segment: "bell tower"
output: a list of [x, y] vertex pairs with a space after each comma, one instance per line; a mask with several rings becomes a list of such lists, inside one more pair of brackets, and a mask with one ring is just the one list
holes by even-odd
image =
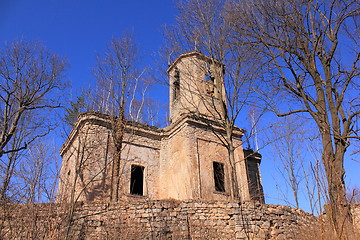
[[168, 70], [170, 85], [170, 122], [173, 122], [185, 113], [191, 113], [213, 119], [217, 119], [220, 118], [219, 112], [221, 100], [225, 96], [224, 92], [223, 81], [224, 67], [222, 63], [197, 51], [193, 51], [181, 55], [169, 66]]

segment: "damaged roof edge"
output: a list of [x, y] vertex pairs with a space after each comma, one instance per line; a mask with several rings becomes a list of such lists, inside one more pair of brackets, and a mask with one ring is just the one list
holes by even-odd
[[215, 63], [221, 66], [224, 66], [224, 64], [218, 60], [212, 57], [207, 56], [201, 52], [199, 51], [189, 51], [191, 52], [184, 53], [182, 54], [169, 65], [167, 72], [169, 73], [181, 60], [182, 59], [187, 57], [191, 57], [195, 56], [201, 59], [205, 60], [209, 63]]
[[[62, 156], [64, 152], [69, 146], [78, 132], [84, 124], [86, 122], [94, 121], [98, 121], [98, 124], [102, 125], [109, 129], [111, 128], [111, 121], [112, 121], [117, 118], [110, 115], [95, 111], [90, 111], [88, 112], [80, 113], [78, 116], [76, 121], [70, 133], [65, 142], [62, 146], [60, 150], [60, 155]], [[152, 132], [157, 133], [161, 133], [163, 129], [156, 127], [130, 120], [125, 120], [125, 125], [132, 128], [138, 128], [143, 130]]]

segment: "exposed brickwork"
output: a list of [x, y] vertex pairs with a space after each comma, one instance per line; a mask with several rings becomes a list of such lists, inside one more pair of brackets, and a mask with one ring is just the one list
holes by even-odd
[[[313, 216], [303, 211], [285, 206], [251, 203], [245, 203], [240, 205], [236, 202], [222, 201], [149, 201], [141, 199], [129, 202], [125, 201], [116, 204], [99, 202], [87, 203], [79, 203], [77, 206], [70, 234], [72, 239], [249, 239], [295, 239], [297, 229], [310, 223], [314, 220]], [[10, 214], [5, 219], [0, 238], [5, 239], [61, 239], [64, 235], [66, 223], [66, 204], [38, 204], [36, 205], [7, 205], [5, 214]]]

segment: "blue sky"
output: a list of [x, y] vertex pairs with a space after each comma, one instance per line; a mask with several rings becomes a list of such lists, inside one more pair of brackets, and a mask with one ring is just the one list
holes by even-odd
[[[78, 93], [80, 88], [88, 86], [93, 80], [90, 68], [94, 66], [96, 54], [104, 51], [107, 45], [113, 37], [121, 36], [124, 31], [133, 32], [135, 40], [141, 48], [144, 64], [154, 62], [154, 57], [163, 44], [162, 25], [175, 23], [176, 13], [175, 1], [171, 0], [51, 0], [0, 0], [0, 41], [1, 45], [6, 41], [22, 38], [40, 41], [53, 51], [67, 58], [70, 65], [67, 72], [67, 79], [72, 82], [74, 94]], [[283, 185], [273, 165], [274, 156], [265, 149], [263, 153], [262, 170], [263, 181], [268, 203], [278, 203], [274, 177]], [[358, 165], [351, 160], [351, 164], [347, 164], [351, 185], [359, 184], [359, 178], [357, 177]], [[167, 90], [165, 86], [159, 86], [162, 90], [157, 92], [158, 97], [167, 102]], [[245, 120], [241, 116], [239, 122]]]
[[74, 88], [85, 84], [93, 78], [89, 69], [94, 65], [96, 53], [103, 52], [107, 45], [113, 37], [119, 37], [125, 30], [134, 34], [134, 38], [142, 50], [146, 61], [151, 61], [151, 57], [157, 52], [163, 42], [162, 31], [162, 25], [174, 23], [176, 12], [175, 3], [171, 0], [139, 0], [133, 1], [121, 0], [9, 0], [0, 0], [0, 42], [9, 41], [23, 37], [29, 40], [39, 40], [51, 50], [67, 58], [70, 64], [67, 74], [68, 79], [73, 82]]

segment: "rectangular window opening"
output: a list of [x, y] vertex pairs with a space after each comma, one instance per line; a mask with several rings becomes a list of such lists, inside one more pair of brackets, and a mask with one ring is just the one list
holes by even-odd
[[212, 73], [209, 73], [205, 75], [205, 78], [206, 82], [213, 82], [214, 83], [215, 78], [210, 74]]
[[134, 195], [138, 195], [143, 196], [143, 191], [144, 173], [144, 167], [142, 166], [135, 165], [131, 165], [131, 171], [130, 190], [130, 194]]
[[214, 87], [215, 79], [210, 73], [205, 75], [206, 89], [206, 93], [209, 95], [213, 96], [214, 94]]
[[225, 192], [225, 179], [224, 168], [224, 164], [217, 162], [213, 162], [214, 178], [215, 186], [215, 190], [219, 192]]

